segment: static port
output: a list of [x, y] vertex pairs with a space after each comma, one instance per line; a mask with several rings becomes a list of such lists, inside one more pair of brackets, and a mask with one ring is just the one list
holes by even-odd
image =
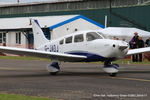
[[113, 47], [115, 47], [115, 44], [113, 44]]

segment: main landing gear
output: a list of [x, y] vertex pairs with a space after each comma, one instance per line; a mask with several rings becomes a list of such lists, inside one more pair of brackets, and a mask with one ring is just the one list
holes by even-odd
[[105, 61], [104, 64], [104, 68], [103, 69], [106, 73], [110, 74], [108, 75], [113, 77], [117, 75], [118, 71], [118, 69], [119, 65], [117, 64], [113, 64], [109, 61]]
[[[108, 75], [113, 77], [117, 75], [118, 71], [118, 69], [119, 65], [117, 64], [112, 64], [111, 61], [106, 61], [104, 62], [104, 66], [103, 70], [107, 73], [110, 74]], [[52, 75], [56, 75], [60, 70], [60, 66], [59, 68], [60, 63], [57, 61], [53, 61], [52, 63], [47, 66], [47, 68], [48, 72]]]
[[47, 68], [48, 72], [52, 75], [55, 75], [60, 71], [59, 62], [53, 62], [47, 66]]

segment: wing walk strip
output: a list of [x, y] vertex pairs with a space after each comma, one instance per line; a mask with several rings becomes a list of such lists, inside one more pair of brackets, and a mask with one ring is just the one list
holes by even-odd
[[113, 79], [126, 80], [136, 81], [145, 82], [150, 82], [150, 80], [146, 79], [141, 79], [135, 78], [131, 78], [119, 77], [106, 77], [109, 78]]

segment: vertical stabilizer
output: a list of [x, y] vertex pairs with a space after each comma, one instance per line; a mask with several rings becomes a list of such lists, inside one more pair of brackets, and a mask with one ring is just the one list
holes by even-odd
[[43, 32], [37, 20], [32, 20], [32, 27], [34, 38], [34, 47], [35, 49], [39, 49], [40, 47], [50, 41], [45, 38], [47, 37], [45, 37]]

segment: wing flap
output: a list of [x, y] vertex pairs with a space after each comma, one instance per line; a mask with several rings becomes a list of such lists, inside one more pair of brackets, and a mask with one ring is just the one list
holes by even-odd
[[133, 49], [129, 50], [127, 54], [127, 57], [129, 55], [142, 53], [146, 52], [150, 52], [150, 47], [144, 47], [146, 48]]
[[83, 60], [87, 58], [86, 56], [82, 56], [69, 54], [66, 54], [54, 52], [49, 52], [37, 50], [30, 49], [18, 48], [10, 47], [6, 47], [0, 46], [0, 52], [2, 52], [7, 53], [20, 55], [31, 56], [37, 57], [48, 58], [55, 60], [64, 61], [70, 61], [72, 62], [79, 61]]

